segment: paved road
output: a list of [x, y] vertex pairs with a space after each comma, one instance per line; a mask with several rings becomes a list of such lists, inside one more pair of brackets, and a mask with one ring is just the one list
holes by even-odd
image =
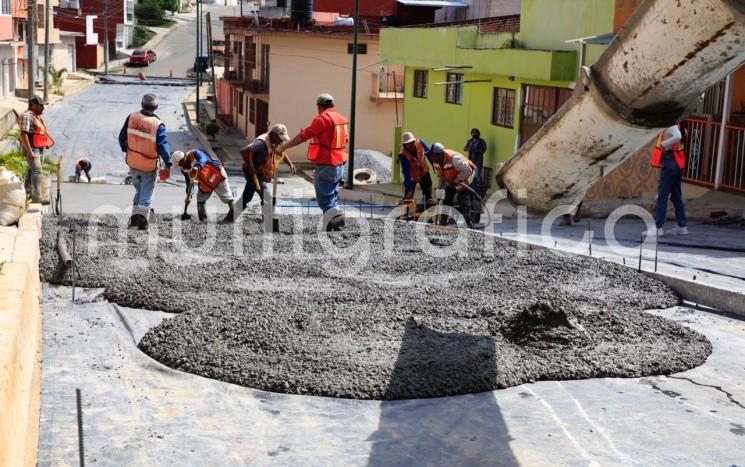
[[53, 157], [64, 153], [63, 173], [65, 177], [74, 173], [74, 163], [80, 157], [85, 156], [91, 158], [93, 165], [93, 177], [106, 176], [113, 181], [121, 180], [129, 172], [118, 144], [118, 135], [125, 119], [128, 114], [139, 109], [142, 95], [148, 92], [154, 92], [160, 98], [160, 108], [156, 113], [165, 123], [169, 133], [168, 137], [172, 150], [197, 146], [198, 142], [189, 132], [183, 112], [182, 102], [191, 91], [192, 87], [108, 84], [93, 84], [89, 88], [67, 97], [45, 111], [45, 115], [51, 135], [55, 138], [56, 143], [50, 152]]
[[[158, 59], [148, 67], [142, 67], [142, 71], [147, 75], [158, 76], [168, 76], [172, 69], [174, 77], [184, 77], [192, 70], [195, 57], [196, 41], [196, 13], [176, 16], [179, 22], [154, 49], [157, 53]], [[210, 12], [213, 31], [213, 37], [223, 36], [222, 23], [219, 19], [220, 16], [230, 16], [234, 14], [235, 7], [228, 7], [217, 5], [205, 5], [204, 12]], [[203, 53], [207, 53], [209, 49], [205, 25], [202, 47]], [[206, 24], [203, 16], [203, 25]]]

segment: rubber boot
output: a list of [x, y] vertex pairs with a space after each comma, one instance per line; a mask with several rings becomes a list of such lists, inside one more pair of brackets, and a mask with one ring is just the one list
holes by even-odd
[[43, 203], [42, 196], [42, 185], [41, 187], [42, 178], [40, 174], [31, 174], [31, 198], [33, 203]]
[[225, 217], [222, 219], [221, 223], [230, 223], [234, 222], [234, 203], [232, 200], [229, 204], [229, 210]]
[[197, 205], [198, 218], [200, 222], [206, 221], [207, 217], [206, 210], [204, 202], [198, 202]]
[[345, 221], [343, 215], [337, 215], [328, 222], [326, 230], [327, 232], [336, 231], [341, 231], [345, 225]]

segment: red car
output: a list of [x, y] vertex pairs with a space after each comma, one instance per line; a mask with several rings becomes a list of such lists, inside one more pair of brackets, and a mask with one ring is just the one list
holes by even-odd
[[135, 49], [132, 53], [129, 59], [129, 65], [144, 65], [149, 66], [150, 63], [156, 61], [156, 54], [153, 50], [147, 49]]

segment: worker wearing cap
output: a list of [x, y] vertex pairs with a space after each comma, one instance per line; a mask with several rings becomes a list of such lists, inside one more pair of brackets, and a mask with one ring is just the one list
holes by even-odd
[[91, 181], [91, 177], [90, 172], [92, 168], [92, 164], [90, 160], [86, 158], [81, 158], [76, 161], [75, 170], [75, 179], [76, 183], [81, 181], [80, 180], [82, 173], [85, 173], [89, 184]]
[[190, 180], [198, 186], [197, 200], [197, 208], [199, 221], [207, 220], [206, 209], [206, 203], [214, 191], [221, 201], [229, 206], [229, 211], [222, 222], [234, 222], [234, 198], [229, 186], [227, 174], [221, 161], [213, 159], [210, 155], [200, 149], [192, 149], [185, 153], [176, 150], [173, 155], [173, 161], [180, 169], [188, 171]]
[[412, 199], [418, 183], [424, 195], [424, 203], [426, 204], [432, 201], [432, 182], [429, 170], [429, 165], [427, 161], [427, 155], [430, 150], [425, 141], [420, 138], [416, 138], [412, 132], [407, 132], [402, 135], [402, 143], [399, 156], [399, 160], [404, 178], [404, 189], [405, 187], [404, 199]]
[[126, 162], [130, 169], [130, 174], [135, 191], [132, 214], [130, 221], [130, 227], [137, 227], [142, 230], [147, 229], [151, 203], [156, 180], [156, 174], [158, 166], [158, 156], [166, 167], [160, 171], [161, 180], [166, 180], [170, 175], [171, 159], [165, 124], [154, 113], [158, 106], [158, 101], [155, 94], [149, 93], [143, 96], [141, 103], [141, 110], [130, 114], [126, 119], [119, 135], [119, 142], [121, 150], [126, 153]]
[[29, 101], [29, 108], [20, 117], [19, 123], [20, 131], [20, 143], [28, 162], [29, 168], [29, 177], [32, 201], [36, 203], [48, 204], [48, 200], [42, 200], [42, 190], [41, 186], [42, 166], [45, 150], [52, 147], [54, 143], [51, 137], [48, 135], [46, 125], [42, 116], [44, 109], [45, 102], [40, 96], [33, 96]]
[[276, 153], [276, 148], [281, 144], [286, 143], [290, 140], [285, 124], [274, 124], [269, 131], [257, 137], [253, 142], [241, 149], [241, 154], [244, 160], [243, 171], [246, 182], [242, 196], [242, 208], [244, 210], [255, 194], [259, 193], [260, 201], [263, 206], [266, 189], [266, 183], [271, 181], [277, 166], [275, 161], [281, 157], [281, 161], [287, 164], [293, 174], [296, 172], [296, 168], [286, 153]]
[[323, 93], [317, 99], [317, 108], [318, 114], [314, 119], [309, 127], [303, 128], [297, 136], [277, 148], [276, 152], [283, 152], [304, 142], [310, 140], [307, 157], [315, 166], [314, 185], [317, 201], [324, 214], [324, 220], [327, 230], [340, 230], [344, 225], [343, 213], [337, 204], [339, 187], [343, 174], [343, 166], [349, 158], [346, 149], [348, 138], [348, 120], [335, 110], [333, 96]]
[[[477, 173], [477, 169], [474, 163], [462, 155], [452, 150], [446, 148], [440, 143], [433, 143], [431, 150], [431, 161], [437, 174], [440, 188], [445, 187], [445, 193], [443, 204], [452, 207], [457, 193], [458, 197], [458, 205], [463, 206], [470, 205], [471, 199], [471, 193], [469, 187]], [[470, 219], [465, 220], [470, 223]]]

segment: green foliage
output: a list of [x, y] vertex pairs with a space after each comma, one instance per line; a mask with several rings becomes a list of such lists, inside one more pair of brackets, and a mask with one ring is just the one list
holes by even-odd
[[179, 0], [163, 0], [163, 6], [164, 10], [170, 11], [173, 15], [179, 11]]
[[525, 47], [524, 43], [523, 43], [517, 39], [513, 36], [512, 38], [504, 42], [502, 46], [503, 49], [524, 49]]
[[148, 26], [157, 26], [163, 23], [164, 17], [164, 8], [160, 0], [143, 0], [135, 6], [134, 13], [140, 24]]
[[138, 25], [134, 29], [133, 38], [129, 48], [136, 48], [141, 47], [147, 43], [155, 34], [155, 32], [143, 26]]
[[[16, 148], [6, 153], [0, 153], [0, 165], [13, 172], [20, 178], [24, 179], [28, 171], [28, 163], [25, 155], [22, 149]], [[44, 174], [51, 173], [55, 173], [56, 169], [55, 161], [46, 156], [42, 164], [42, 171]]]
[[[58, 70], [52, 65], [49, 65], [48, 73], [51, 78], [51, 83], [55, 90], [56, 94], [64, 96], [64, 93], [61, 88], [64, 82], [64, 76], [67, 72], [67, 69], [65, 68]], [[44, 67], [39, 65], [39, 71], [44, 74]]]
[[219, 126], [216, 122], [212, 121], [211, 121], [206, 125], [205, 130], [205, 132], [208, 136], [214, 140], [215, 135], [219, 132], [220, 127]]

